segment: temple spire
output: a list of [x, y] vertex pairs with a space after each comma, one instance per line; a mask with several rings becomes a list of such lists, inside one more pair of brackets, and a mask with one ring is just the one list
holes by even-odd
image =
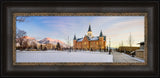
[[100, 36], [101, 38], [103, 35], [102, 31], [101, 29]]
[[91, 25], [89, 23], [89, 27], [88, 31], [91, 31]]
[[76, 40], [76, 35], [74, 35], [74, 39], [72, 40]]

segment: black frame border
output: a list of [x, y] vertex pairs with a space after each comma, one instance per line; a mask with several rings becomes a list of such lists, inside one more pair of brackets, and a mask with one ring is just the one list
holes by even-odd
[[[7, 76], [26, 76], [25, 72], [26, 73], [29, 73], [29, 76], [106, 76], [110, 77], [117, 76], [149, 76], [158, 77], [159, 75], [159, 41], [159, 7], [159, 3], [154, 1], [146, 2], [132, 2], [128, 1], [124, 2], [113, 2], [101, 1], [103, 2], [97, 1], [93, 2], [89, 1], [81, 2], [77, 1], [79, 2], [70, 1], [72, 2], [58, 1], [54, 2], [45, 1], [47, 2], [36, 2], [32, 1], [28, 2], [18, 2], [20, 1], [13, 2], [3, 1], [5, 2], [1, 2], [1, 36], [1, 75], [6, 77]], [[154, 36], [153, 36], [155, 40], [154, 41], [154, 47], [155, 51], [153, 55], [154, 59], [154, 63], [153, 70], [148, 72], [113, 72], [113, 71], [107, 74], [105, 73], [107, 72], [98, 72], [100, 71], [92, 72], [86, 72], [88, 71], [80, 72], [64, 72], [66, 71], [58, 72], [54, 72], [54, 74], [52, 74], [53, 72], [44, 71], [34, 72], [35, 71], [31, 72], [27, 71], [23, 72], [9, 71], [7, 71], [6, 54], [5, 52], [8, 50], [6, 50], [7, 44], [7, 28], [6, 26], [7, 24], [5, 20], [7, 20], [6, 15], [6, 7], [11, 6], [35, 6], [35, 3], [38, 6], [53, 6], [52, 3], [56, 3], [55, 4], [54, 6], [59, 5], [64, 5], [62, 6], [68, 5], [68, 3], [72, 5], [76, 5], [81, 6], [88, 4], [88, 6], [92, 5], [94, 5], [89, 3], [99, 4], [101, 6], [100, 4], [105, 4], [103, 3], [109, 4], [106, 6], [113, 5], [111, 4], [115, 5], [124, 6], [131, 5], [131, 4], [135, 6], [139, 6], [140, 5], [146, 7], [144, 6], [149, 6], [149, 5], [154, 7], [154, 17], [153, 17], [155, 21], [154, 22]], [[131, 74], [134, 73], [135, 73], [135, 75]], [[44, 74], [39, 74], [42, 73]], [[124, 74], [125, 73], [127, 74]]]

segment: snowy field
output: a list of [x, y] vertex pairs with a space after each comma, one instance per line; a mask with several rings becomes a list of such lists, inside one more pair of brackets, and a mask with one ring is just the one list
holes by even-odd
[[63, 51], [56, 51], [52, 50], [44, 51], [21, 51], [17, 50], [16, 53], [16, 62], [113, 62], [113, 55], [109, 55], [107, 51], [107, 53], [105, 52], [98, 52], [82, 51], [71, 52]]

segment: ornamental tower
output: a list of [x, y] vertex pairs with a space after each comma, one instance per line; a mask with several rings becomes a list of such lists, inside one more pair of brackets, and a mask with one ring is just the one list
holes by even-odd
[[76, 42], [77, 44], [76, 39], [76, 35], [74, 35], [73, 42], [73, 47], [75, 50], [76, 46]]
[[99, 48], [104, 49], [105, 48], [104, 46], [105, 42], [104, 44], [104, 39], [102, 31], [102, 29], [99, 36]]
[[88, 28], [87, 36], [92, 37], [92, 35], [91, 26], [89, 24], [89, 30]]

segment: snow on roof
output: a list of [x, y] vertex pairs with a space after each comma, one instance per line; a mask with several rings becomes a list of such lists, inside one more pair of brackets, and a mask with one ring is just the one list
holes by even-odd
[[[91, 37], [92, 36], [87, 36], [87, 39], [90, 41], [94, 41], [99, 40], [99, 36]], [[77, 42], [81, 42], [83, 39], [84, 38], [79, 38], [78, 37]], [[104, 37], [104, 42], [106, 40], [106, 36], [102, 36]]]
[[94, 37], [89, 39], [92, 41], [97, 40], [100, 38], [96, 37]]
[[[99, 37], [88, 37], [89, 41], [92, 41], [99, 40]], [[79, 38], [78, 37], [77, 42], [81, 42], [83, 39], [84, 38]]]
[[77, 39], [77, 42], [81, 42], [83, 39], [84, 38], [81, 38]]

